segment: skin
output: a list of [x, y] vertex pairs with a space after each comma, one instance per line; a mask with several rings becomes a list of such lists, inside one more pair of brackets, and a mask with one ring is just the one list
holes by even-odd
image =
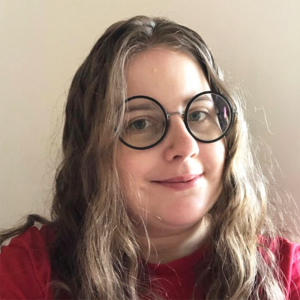
[[[146, 150], [138, 150], [132, 149], [120, 143], [118, 156], [120, 161], [122, 181], [126, 192], [128, 209], [136, 228], [137, 235], [149, 261], [154, 262], [168, 262], [192, 253], [205, 242], [209, 234], [210, 226], [208, 219], [204, 217], [218, 199], [222, 188], [221, 180], [225, 157], [225, 148], [223, 140], [208, 144], [197, 142], [188, 132], [180, 115], [173, 115], [170, 119], [168, 132], [163, 141], [154, 147]], [[144, 51], [134, 56], [129, 63], [127, 71], [127, 89], [128, 97], [136, 95], [146, 95], [154, 98], [162, 104], [167, 112], [184, 111], [186, 102], [198, 93], [210, 90], [209, 85], [199, 65], [191, 55], [161, 47]], [[168, 179], [185, 175], [199, 176], [194, 185], [176, 189], [176, 184], [168, 184]], [[151, 243], [149, 256], [148, 240], [145, 226]]]

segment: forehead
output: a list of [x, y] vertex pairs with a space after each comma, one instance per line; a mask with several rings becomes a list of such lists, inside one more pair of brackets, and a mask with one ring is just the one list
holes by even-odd
[[128, 64], [126, 72], [127, 88], [127, 96], [144, 95], [149, 96], [157, 100], [165, 106], [178, 106], [184, 101], [188, 100], [196, 94], [210, 89], [204, 74], [199, 64], [191, 54], [176, 51], [166, 48], [156, 48], [143, 51], [132, 57]]

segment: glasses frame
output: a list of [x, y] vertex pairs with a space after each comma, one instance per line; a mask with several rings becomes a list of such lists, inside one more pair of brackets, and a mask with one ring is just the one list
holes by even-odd
[[[149, 100], [157, 104], [161, 109], [163, 113], [165, 118], [166, 124], [164, 132], [158, 141], [148, 146], [142, 147], [137, 147], [127, 143], [127, 142], [121, 138], [123, 137], [119, 137], [120, 141], [125, 145], [130, 148], [138, 150], [144, 150], [152, 148], [161, 142], [167, 134], [170, 122], [169, 117], [175, 114], [178, 114], [182, 116], [186, 128], [192, 137], [197, 141], [203, 143], [212, 143], [217, 141], [223, 138], [229, 131], [234, 121], [236, 113], [236, 109], [234, 109], [231, 103], [221, 94], [217, 92], [207, 91], [196, 94], [190, 99], [184, 111], [185, 112], [175, 112], [167, 113], [165, 109], [160, 102], [153, 98], [148, 96], [142, 95], [138, 95], [130, 97], [125, 100], [125, 104], [128, 102], [138, 98], [141, 98]], [[187, 113], [194, 100], [199, 97], [206, 94], [211, 94], [216, 95], [220, 97], [227, 103], [230, 110], [231, 119], [227, 129], [223, 132], [221, 136], [215, 139], [208, 141], [197, 138], [192, 132], [188, 126]]]

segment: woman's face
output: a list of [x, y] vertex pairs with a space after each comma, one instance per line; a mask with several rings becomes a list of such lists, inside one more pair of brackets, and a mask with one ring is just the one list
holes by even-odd
[[[222, 189], [221, 179], [224, 165], [225, 149], [223, 140], [207, 144], [196, 141], [188, 132], [180, 115], [176, 114], [170, 117], [168, 131], [165, 137], [158, 145], [146, 150], [136, 150], [128, 147], [120, 142], [119, 152], [118, 154], [122, 180], [127, 198], [127, 203], [130, 215], [135, 220], [135, 224], [141, 224], [141, 217], [146, 225], [150, 236], [158, 236], [163, 233], [169, 232], [174, 233], [188, 228], [197, 224], [215, 203]], [[160, 102], [167, 112], [184, 111], [186, 102], [198, 93], [211, 90], [201, 69], [194, 58], [184, 52], [175, 52], [167, 48], [159, 48], [144, 51], [136, 55], [130, 60], [127, 71], [127, 79], [128, 97], [139, 95], [145, 95], [153, 98]]]

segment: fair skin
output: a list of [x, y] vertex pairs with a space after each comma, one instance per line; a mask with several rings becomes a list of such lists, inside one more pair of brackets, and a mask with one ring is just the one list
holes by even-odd
[[[128, 208], [131, 216], [136, 226], [137, 235], [149, 261], [154, 262], [168, 262], [192, 253], [204, 243], [208, 236], [210, 228], [209, 222], [204, 217], [217, 200], [222, 188], [221, 180], [225, 157], [225, 148], [223, 140], [207, 144], [197, 142], [189, 133], [186, 128], [181, 116], [177, 114], [170, 117], [168, 132], [163, 141], [154, 147], [146, 150], [135, 150], [120, 143], [119, 152], [119, 159], [121, 163], [122, 180], [126, 191]], [[144, 51], [136, 55], [130, 60], [127, 71], [127, 96], [144, 95], [154, 98], [160, 102], [167, 112], [184, 111], [186, 102], [198, 93], [211, 90], [199, 65], [191, 55], [162, 47]], [[145, 232], [145, 226], [151, 242], [150, 255], [147, 251], [147, 236]]]

